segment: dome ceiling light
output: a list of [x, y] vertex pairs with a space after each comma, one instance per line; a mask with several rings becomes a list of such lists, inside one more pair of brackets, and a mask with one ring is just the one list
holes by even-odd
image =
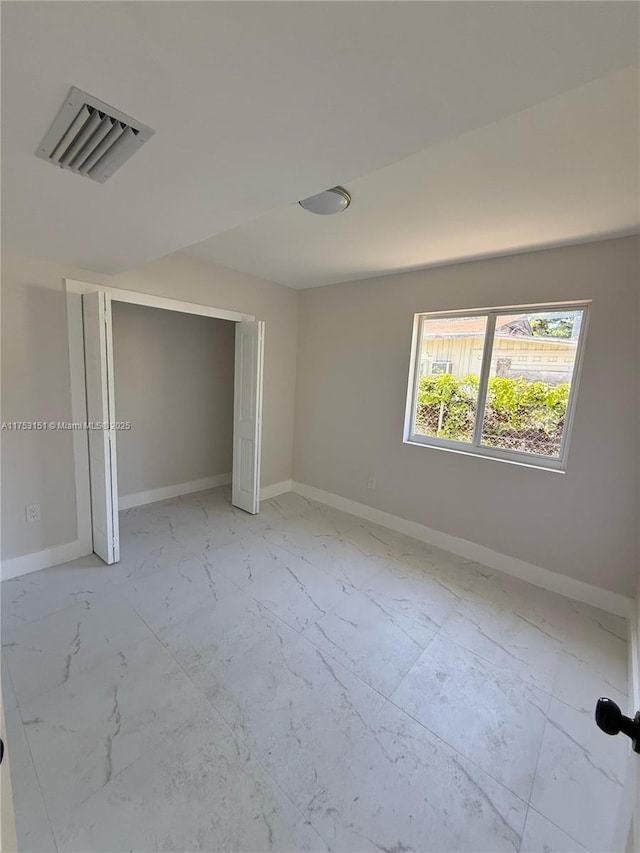
[[299, 201], [299, 205], [309, 211], [321, 215], [327, 215], [341, 212], [347, 209], [351, 202], [351, 197], [347, 190], [341, 187], [337, 186]]

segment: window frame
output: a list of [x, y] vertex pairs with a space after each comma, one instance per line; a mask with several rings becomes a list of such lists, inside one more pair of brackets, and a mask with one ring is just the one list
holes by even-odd
[[[590, 315], [591, 300], [511, 305], [480, 309], [426, 312], [414, 314], [413, 330], [403, 438], [404, 443], [499, 461], [561, 473], [565, 473], [574, 419], [577, 396], [581, 374]], [[500, 314], [508, 312], [536, 313], [546, 311], [559, 311], [564, 310], [583, 310], [582, 322], [578, 339], [560, 453], [558, 457], [551, 457], [539, 454], [487, 446], [480, 444], [495, 335], [496, 319]], [[479, 376], [479, 387], [473, 436], [471, 442], [414, 433], [415, 417], [420, 370], [424, 320], [434, 318], [442, 319], [479, 316], [487, 318]]]

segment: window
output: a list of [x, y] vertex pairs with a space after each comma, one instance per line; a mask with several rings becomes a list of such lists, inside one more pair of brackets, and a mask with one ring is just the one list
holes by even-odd
[[430, 373], [433, 374], [448, 373], [452, 373], [453, 367], [452, 362], [448, 361], [432, 361], [431, 364], [431, 368]]
[[516, 307], [459, 313], [421, 314], [415, 316], [415, 341], [405, 431], [405, 441], [560, 470], [564, 470], [587, 318], [587, 304]]

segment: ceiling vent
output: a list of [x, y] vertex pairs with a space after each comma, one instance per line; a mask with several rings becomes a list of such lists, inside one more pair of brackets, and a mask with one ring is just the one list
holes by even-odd
[[73, 86], [37, 151], [37, 156], [65, 169], [103, 183], [119, 168], [153, 135], [155, 131], [99, 100]]

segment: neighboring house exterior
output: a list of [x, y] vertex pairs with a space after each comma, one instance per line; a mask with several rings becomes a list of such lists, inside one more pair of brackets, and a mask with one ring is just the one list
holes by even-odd
[[[531, 381], [541, 381], [554, 385], [570, 381], [576, 353], [577, 337], [567, 338], [534, 336], [527, 315], [502, 315], [497, 326], [491, 361], [491, 375], [517, 378], [522, 377]], [[479, 375], [484, 343], [485, 318], [481, 317], [430, 319], [425, 326], [421, 358], [421, 375], [449, 373], [455, 376]]]

